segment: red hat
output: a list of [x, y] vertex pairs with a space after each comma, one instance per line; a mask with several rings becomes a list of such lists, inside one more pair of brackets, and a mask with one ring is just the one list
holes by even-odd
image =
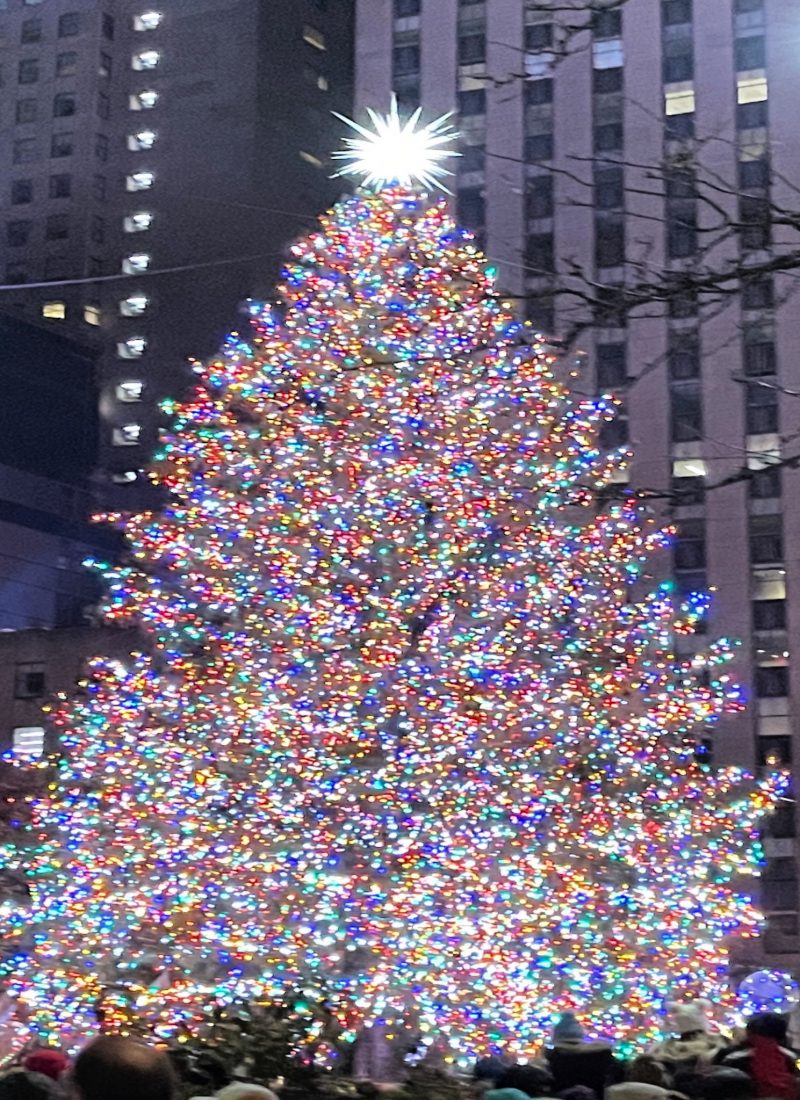
[[23, 1064], [24, 1068], [32, 1072], [40, 1073], [57, 1082], [61, 1075], [69, 1066], [69, 1058], [62, 1051], [52, 1048], [43, 1048], [34, 1051], [25, 1057]]

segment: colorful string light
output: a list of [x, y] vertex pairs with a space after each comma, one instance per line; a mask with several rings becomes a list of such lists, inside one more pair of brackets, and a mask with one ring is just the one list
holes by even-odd
[[654, 1036], [663, 1002], [700, 992], [729, 1007], [725, 939], [757, 934], [759, 915], [731, 882], [758, 870], [757, 826], [773, 802], [778, 784], [698, 763], [692, 734], [743, 703], [725, 669], [732, 647], [723, 639], [692, 660], [674, 657], [672, 636], [691, 632], [706, 606], [700, 597], [677, 610], [667, 585], [638, 596], [642, 562], [667, 539], [625, 501], [598, 513], [597, 492], [624, 459], [599, 453], [596, 430], [614, 411], [612, 401], [575, 402], [554, 379], [552, 353], [511, 317], [473, 240], [454, 225], [445, 204], [397, 187], [344, 200], [292, 251], [277, 309], [252, 305], [252, 333], [231, 338], [176, 415], [152, 474], [170, 498], [163, 512], [117, 518], [131, 548], [126, 565], [106, 567], [105, 618], [141, 627], [151, 644], [127, 666], [98, 659], [79, 697], [62, 701], [52, 715], [66, 753], [50, 798], [37, 803], [23, 856], [34, 899], [27, 912], [3, 904], [5, 986], [21, 1007], [17, 1026], [51, 1037], [86, 1037], [99, 1001], [107, 1023], [146, 1019], [163, 1034], [201, 1016], [210, 1000], [323, 987], [346, 1029], [379, 1018], [411, 1020], [461, 1058], [506, 1045], [523, 1054], [539, 1045], [559, 1010], [574, 1008], [591, 1029], [623, 1039]]

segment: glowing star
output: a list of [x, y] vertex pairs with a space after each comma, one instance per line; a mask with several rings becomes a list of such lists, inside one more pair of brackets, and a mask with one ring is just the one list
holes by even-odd
[[393, 94], [389, 113], [385, 117], [368, 108], [368, 113], [374, 126], [372, 130], [342, 115], [333, 113], [361, 136], [343, 139], [347, 148], [333, 153], [334, 158], [348, 162], [334, 175], [361, 174], [365, 185], [380, 189], [393, 184], [411, 188], [419, 183], [424, 187], [437, 187], [448, 192], [442, 181], [443, 177], [454, 174], [441, 164], [447, 158], [462, 155], [447, 146], [457, 139], [458, 133], [449, 123], [452, 111], [423, 126], [418, 126], [422, 110], [418, 107], [404, 123], [400, 116], [396, 98]]

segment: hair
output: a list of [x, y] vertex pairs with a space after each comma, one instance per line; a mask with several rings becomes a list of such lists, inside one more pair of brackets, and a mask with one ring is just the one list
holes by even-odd
[[5, 1100], [50, 1100], [57, 1095], [57, 1087], [55, 1082], [50, 1078], [40, 1073], [26, 1070], [21, 1068], [15, 1068], [0, 1077], [0, 1099]]
[[742, 1071], [731, 1068], [722, 1068], [714, 1071], [704, 1079], [701, 1094], [702, 1100], [753, 1100], [757, 1094], [756, 1085], [752, 1078]]
[[506, 1068], [497, 1080], [496, 1089], [516, 1089], [530, 1097], [539, 1097], [547, 1095], [552, 1091], [553, 1079], [548, 1070], [534, 1065], [519, 1064]]
[[74, 1083], [83, 1100], [143, 1100], [174, 1100], [177, 1082], [167, 1055], [140, 1042], [118, 1036], [103, 1036], [89, 1043], [76, 1058], [73, 1073]]
[[652, 1055], [643, 1054], [636, 1057], [626, 1067], [625, 1077], [628, 1082], [644, 1083], [664, 1088], [668, 1088], [671, 1082], [668, 1073], [662, 1064]]
[[756, 1035], [774, 1040], [782, 1044], [787, 1044], [788, 1023], [784, 1017], [774, 1012], [763, 1012], [753, 1016], [747, 1021], [746, 1028], [747, 1034]]

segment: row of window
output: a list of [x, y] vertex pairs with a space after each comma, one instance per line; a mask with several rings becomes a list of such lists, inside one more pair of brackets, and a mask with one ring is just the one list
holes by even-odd
[[[6, 242], [11, 247], [21, 247], [29, 244], [33, 235], [35, 224], [34, 219], [13, 219], [6, 224]], [[45, 240], [63, 240], [69, 237], [70, 224], [69, 215], [62, 213], [54, 213], [45, 218]], [[123, 231], [127, 233], [137, 233], [146, 231], [153, 226], [153, 214], [148, 211], [140, 211], [123, 217]], [[106, 231], [106, 218], [96, 214], [91, 217], [89, 232], [90, 240], [96, 243], [104, 243]], [[51, 193], [58, 197], [67, 197], [71, 188], [71, 177], [55, 176], [51, 180]]]
[[[34, 163], [40, 159], [40, 143], [37, 137], [16, 138], [12, 143], [12, 164]], [[146, 128], [126, 135], [126, 146], [129, 151], [136, 152], [150, 151], [156, 143], [159, 134], [154, 130]], [[73, 155], [75, 148], [75, 133], [63, 131], [51, 135], [50, 158], [61, 158]], [[95, 154], [97, 158], [104, 161], [108, 159], [109, 149], [109, 138], [104, 134], [98, 133], [95, 138]]]
[[[151, 304], [149, 298], [144, 293], [136, 293], [118, 301], [118, 311], [120, 316], [127, 317], [141, 316], [146, 312]], [[63, 320], [67, 318], [68, 312], [68, 304], [62, 300], [52, 300], [42, 304], [42, 317], [51, 320]], [[99, 326], [102, 322], [102, 313], [100, 307], [94, 304], [87, 304], [82, 307], [83, 320], [90, 325]], [[143, 353], [147, 343], [146, 339], [141, 337], [132, 337], [133, 347], [139, 346], [137, 341], [145, 341], [141, 346], [141, 353]], [[139, 356], [119, 353], [121, 358], [135, 358]], [[128, 401], [135, 400], [129, 393], [126, 397], [119, 399]]]
[[[33, 97], [17, 100], [15, 115], [15, 122], [20, 125], [38, 121], [39, 101]], [[154, 109], [159, 99], [159, 93], [151, 88], [129, 95], [129, 109], [135, 111]], [[75, 93], [60, 93], [55, 96], [53, 103], [53, 117], [70, 117], [78, 111]], [[103, 93], [99, 93], [97, 103], [97, 114], [103, 118], [110, 118], [110, 97]]]
[[[11, 205], [26, 205], [34, 201], [35, 193], [34, 179], [25, 178], [12, 181], [10, 195]], [[72, 176], [68, 173], [60, 173], [49, 176], [48, 194], [50, 198], [69, 198], [72, 193]], [[155, 177], [153, 172], [142, 170], [126, 176], [126, 191], [133, 192], [148, 190], [153, 186]], [[107, 180], [105, 176], [97, 174], [92, 177], [91, 190], [92, 197], [103, 202], [107, 196]]]

